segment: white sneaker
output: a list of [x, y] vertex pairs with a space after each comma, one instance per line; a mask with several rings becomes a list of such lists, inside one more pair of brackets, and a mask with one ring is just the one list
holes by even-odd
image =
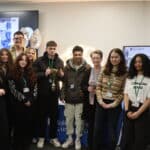
[[58, 147], [62, 146], [61, 145], [57, 138], [53, 138], [55, 139], [51, 139], [50, 142], [53, 146]]
[[62, 145], [62, 148], [67, 148], [72, 145], [73, 145], [73, 139], [72, 138], [68, 138]]
[[76, 140], [75, 143], [75, 150], [80, 150], [81, 148], [81, 144], [80, 140]]
[[39, 141], [37, 143], [37, 148], [43, 148], [44, 146], [44, 138], [39, 138]]

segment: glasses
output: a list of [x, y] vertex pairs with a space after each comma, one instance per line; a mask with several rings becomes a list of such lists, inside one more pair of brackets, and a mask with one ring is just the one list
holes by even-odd
[[14, 40], [22, 40], [24, 38], [22, 37], [18, 37], [14, 38]]

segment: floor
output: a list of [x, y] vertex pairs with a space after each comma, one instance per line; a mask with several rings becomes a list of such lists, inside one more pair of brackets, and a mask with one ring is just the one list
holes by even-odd
[[[63, 150], [65, 149], [60, 148], [56, 148], [49, 144], [47, 144], [43, 147], [45, 148], [39, 149], [35, 146], [37, 145], [32, 145], [30, 150]], [[67, 149], [66, 150], [75, 150], [73, 146]], [[148, 146], [146, 150], [150, 150], [150, 146]], [[86, 148], [82, 148], [82, 150], [86, 150]], [[118, 150], [117, 148], [116, 150]], [[120, 150], [120, 149], [119, 148], [119, 150]]]
[[[37, 148], [35, 144], [33, 145], [32, 145], [30, 150], [65, 150], [61, 148], [56, 148], [50, 144], [45, 144], [44, 148], [40, 149]], [[74, 146], [71, 147], [66, 150], [75, 150], [74, 147]], [[84, 148], [82, 148], [82, 150], [87, 150]]]

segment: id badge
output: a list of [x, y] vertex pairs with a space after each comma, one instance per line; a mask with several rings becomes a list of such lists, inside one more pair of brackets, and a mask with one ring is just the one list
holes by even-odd
[[106, 94], [107, 97], [112, 98], [113, 95], [112, 94], [109, 90]]
[[139, 107], [140, 103], [136, 101], [137, 102], [133, 102], [132, 105], [134, 107]]
[[49, 79], [49, 83], [52, 83], [52, 79]]
[[74, 84], [70, 84], [70, 89], [74, 89], [75, 85], [74, 87]]
[[23, 93], [26, 93], [30, 91], [31, 90], [27, 87], [25, 88], [23, 88]]

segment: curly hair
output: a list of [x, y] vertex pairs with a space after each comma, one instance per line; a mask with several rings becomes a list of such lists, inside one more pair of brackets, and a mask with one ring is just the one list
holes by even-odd
[[35, 84], [37, 80], [37, 78], [35, 72], [33, 70], [32, 65], [31, 67], [30, 62], [27, 56], [27, 54], [23, 53], [21, 53], [16, 59], [15, 63], [14, 64], [12, 72], [12, 76], [14, 80], [20, 80], [22, 78], [23, 74], [22, 68], [20, 67], [19, 62], [20, 61], [21, 61], [24, 55], [26, 58], [27, 64], [24, 69], [25, 76], [26, 75], [29, 79], [29, 83], [32, 88]]
[[135, 67], [135, 61], [137, 57], [140, 57], [142, 61], [142, 67], [143, 75], [146, 77], [150, 77], [150, 67], [149, 69], [150, 65], [150, 59], [144, 54], [136, 54], [132, 59], [130, 63], [128, 74], [128, 78], [132, 78], [131, 79], [135, 77], [136, 75], [137, 77], [138, 72]]
[[113, 66], [110, 60], [111, 55], [113, 52], [117, 53], [120, 57], [120, 62], [118, 66], [118, 71], [116, 72], [116, 76], [120, 76], [125, 74], [127, 71], [127, 69], [124, 55], [121, 49], [117, 48], [115, 48], [111, 50], [108, 57], [104, 70], [104, 72], [106, 75], [110, 75], [112, 71]]

